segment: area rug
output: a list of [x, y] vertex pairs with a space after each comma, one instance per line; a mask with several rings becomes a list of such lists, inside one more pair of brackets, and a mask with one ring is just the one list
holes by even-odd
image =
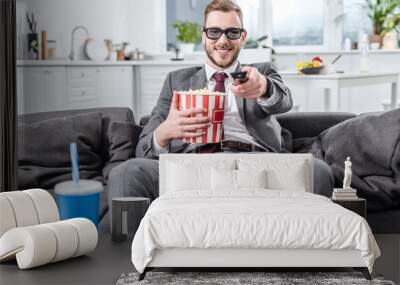
[[361, 273], [357, 272], [148, 272], [144, 280], [138, 282], [138, 273], [132, 273], [122, 274], [115, 285], [125, 285], [168, 284], [173, 285], [196, 284], [231, 285], [235, 284], [239, 285], [254, 284], [279, 285], [318, 284], [316, 285], [356, 285], [360, 284], [377, 285], [396, 285], [392, 281], [384, 280], [382, 276], [372, 275], [373, 281], [366, 280]]

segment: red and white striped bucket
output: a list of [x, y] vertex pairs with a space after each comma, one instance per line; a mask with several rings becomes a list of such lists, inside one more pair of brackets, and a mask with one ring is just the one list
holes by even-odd
[[226, 93], [216, 92], [210, 92], [206, 90], [196, 90], [192, 91], [175, 91], [178, 100], [177, 105], [179, 110], [184, 110], [196, 108], [200, 108], [207, 109], [207, 111], [193, 116], [211, 117], [211, 125], [207, 128], [196, 130], [199, 134], [204, 133], [200, 136], [191, 138], [183, 138], [183, 141], [189, 142], [195, 144], [215, 143], [221, 141], [222, 135], [222, 129], [226, 97]]

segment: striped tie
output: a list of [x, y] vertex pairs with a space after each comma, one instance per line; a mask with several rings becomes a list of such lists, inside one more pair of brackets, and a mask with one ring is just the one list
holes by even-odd
[[213, 78], [215, 79], [216, 83], [214, 91], [222, 92], [225, 93], [225, 79], [227, 76], [227, 74], [223, 72], [217, 72], [213, 74]]

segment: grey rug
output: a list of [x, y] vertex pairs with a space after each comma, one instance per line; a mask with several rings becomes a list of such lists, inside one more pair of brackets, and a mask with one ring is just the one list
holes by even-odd
[[142, 285], [151, 284], [169, 284], [173, 285], [196, 284], [211, 284], [215, 285], [219, 284], [226, 285], [238, 284], [242, 285], [249, 284], [286, 285], [311, 284], [336, 285], [356, 285], [360, 284], [377, 285], [396, 285], [391, 281], [384, 280], [381, 276], [372, 275], [373, 281], [366, 280], [361, 273], [357, 272], [148, 272], [144, 280], [138, 282], [138, 273], [132, 273], [122, 274], [115, 285], [129, 285], [138, 284]]

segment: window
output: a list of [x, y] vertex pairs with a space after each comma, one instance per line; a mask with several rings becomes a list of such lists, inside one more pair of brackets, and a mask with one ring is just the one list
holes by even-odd
[[242, 9], [243, 17], [244, 27], [248, 33], [248, 39], [252, 39], [255, 40], [262, 36], [263, 36], [260, 31], [259, 26], [259, 16], [257, 12], [255, 14], [255, 11], [259, 11], [260, 7], [260, 1], [265, 1], [263, 0], [237, 0], [236, 2], [240, 7]]
[[322, 46], [324, 43], [324, 0], [304, 0], [300, 1], [296, 0], [272, 0], [272, 10], [273, 42], [273, 46]]
[[349, 38], [353, 42], [358, 42], [358, 37], [360, 32], [365, 32], [372, 35], [372, 24], [370, 19], [368, 16], [366, 6], [366, 0], [343, 0], [343, 38]]
[[[188, 0], [184, 1], [180, 0], [166, 0], [167, 18], [167, 43], [171, 43], [176, 44], [176, 32], [172, 25], [178, 20], [183, 21], [187, 20], [195, 22], [202, 26], [203, 26], [203, 14], [206, 7], [209, 4], [210, 0]], [[236, 0], [237, 4], [241, 7], [243, 13], [244, 23], [244, 28], [247, 30], [249, 38], [254, 40], [266, 34], [260, 28], [258, 13], [260, 6], [264, 0]], [[198, 43], [196, 50], [202, 50], [202, 45]]]
[[[340, 49], [345, 38], [350, 38], [352, 42], [356, 42], [360, 33], [366, 32], [370, 34], [372, 30], [371, 22], [367, 15], [365, 0], [246, 0], [235, 0], [243, 11], [244, 21], [244, 27], [248, 32], [249, 41], [255, 40], [265, 35], [269, 37], [266, 44], [273, 47], [278, 51], [291, 51], [332, 50]], [[188, 20], [203, 24], [203, 12], [210, 0], [166, 0], [167, 5], [167, 42], [176, 43], [176, 34], [172, 26], [176, 20]], [[195, 50], [203, 50], [200, 43]]]

